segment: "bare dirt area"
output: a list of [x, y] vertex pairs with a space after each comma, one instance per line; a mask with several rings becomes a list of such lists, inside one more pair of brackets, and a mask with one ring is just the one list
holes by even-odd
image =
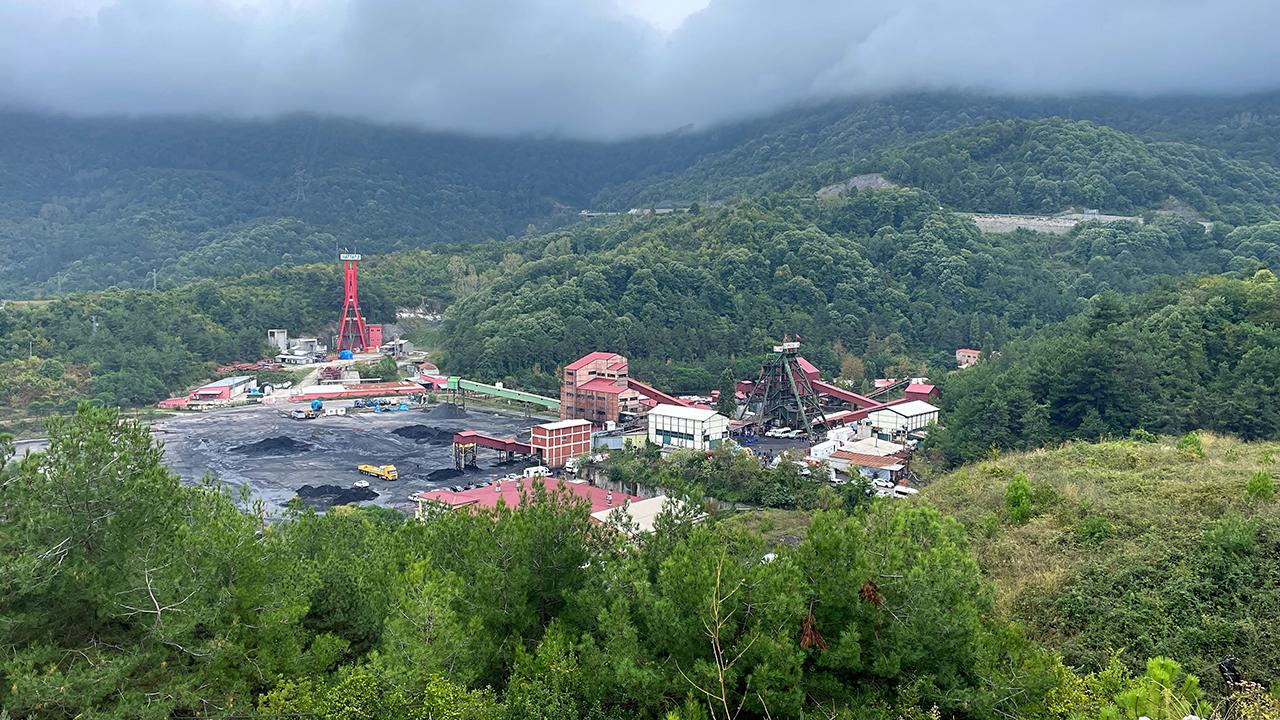
[[[153, 424], [156, 438], [164, 443], [166, 462], [185, 482], [198, 483], [208, 472], [230, 486], [248, 485], [254, 497], [263, 500], [271, 514], [278, 514], [295, 496], [318, 509], [354, 501], [406, 509], [411, 506], [410, 495], [423, 490], [472, 484], [504, 475], [535, 463], [518, 461], [504, 466], [496, 453], [481, 449], [478, 460], [480, 467], [460, 473], [453, 468], [452, 436], [457, 430], [470, 429], [501, 436], [526, 435], [531, 424], [545, 421], [483, 408], [459, 409], [441, 404], [428, 409], [329, 416], [308, 420], [293, 420], [284, 415], [291, 407], [254, 406], [174, 417]], [[400, 477], [394, 481], [360, 475], [355, 468], [360, 464], [394, 464]], [[369, 488], [354, 488], [352, 484], [361, 479], [369, 481]]]
[[981, 214], [958, 213], [962, 216], [971, 218], [981, 231], [993, 233], [1010, 233], [1019, 229], [1055, 234], [1067, 234], [1077, 225], [1083, 222], [1141, 222], [1141, 218], [1134, 216], [1109, 215], [1096, 213], [1065, 213], [1049, 216], [994, 214], [987, 213]]

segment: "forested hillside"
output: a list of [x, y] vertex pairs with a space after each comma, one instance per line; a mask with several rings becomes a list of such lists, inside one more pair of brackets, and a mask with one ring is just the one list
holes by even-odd
[[1063, 98], [991, 98], [957, 94], [930, 94], [847, 100], [781, 114], [758, 135], [730, 148], [707, 154], [691, 167], [653, 178], [627, 182], [603, 192], [595, 198], [598, 205], [616, 207], [702, 203], [765, 193], [793, 191], [806, 195], [859, 172], [884, 170], [872, 160], [885, 149], [970, 126], [1026, 119], [1059, 118], [1090, 121], [1134, 136], [1128, 141], [1174, 141], [1220, 152], [1228, 158], [1280, 166], [1280, 93], [1240, 98], [1174, 98], [1139, 100], [1110, 96]]
[[[376, 254], [424, 247], [437, 242], [469, 242], [524, 234], [532, 223], [539, 232], [573, 221], [579, 208], [613, 209], [727, 200], [782, 192], [804, 196], [858, 172], [889, 170], [908, 183], [921, 183], [958, 209], [1056, 210], [1074, 203], [1127, 211], [1155, 209], [1171, 194], [1209, 217], [1238, 224], [1274, 217], [1280, 95], [1224, 99], [1015, 99], [949, 95], [897, 95], [804, 108], [717, 128], [614, 143], [589, 143], [540, 138], [474, 138], [303, 115], [262, 123], [182, 118], [76, 119], [0, 113], [0, 222], [0, 296], [45, 296], [62, 291], [149, 286], [153, 269], [164, 287], [206, 277], [230, 277], [278, 265], [330, 260], [339, 246]], [[972, 165], [972, 175], [956, 162], [993, 144], [1005, 155]], [[1057, 121], [1044, 127], [1017, 121], [1051, 117], [1086, 119], [1121, 132]], [[1048, 131], [1061, 149], [1023, 157]], [[912, 144], [959, 129], [945, 146]]]
[[445, 363], [456, 371], [551, 389], [557, 381], [555, 367], [592, 348], [607, 347], [629, 355], [635, 372], [674, 390], [705, 390], [727, 365], [744, 377], [754, 373], [772, 340], [788, 333], [803, 336], [807, 355], [830, 375], [841, 374], [855, 384], [869, 378], [951, 367], [955, 347], [1000, 345], [1081, 310], [1084, 300], [1102, 291], [1136, 292], [1187, 273], [1252, 272], [1275, 256], [1269, 244], [1169, 216], [1148, 224], [1084, 224], [1065, 236], [1037, 234], [983, 235], [972, 223], [938, 209], [936, 198], [914, 189], [864, 191], [828, 202], [796, 202], [780, 196], [694, 214], [577, 227], [525, 242], [518, 249], [524, 260], [454, 306], [445, 318]]
[[[1206, 716], [1232, 693], [1236, 708], [1258, 707], [1249, 720], [1269, 720], [1277, 704], [1256, 687], [1232, 691], [1208, 677], [1202, 689], [1191, 665], [1164, 658], [1094, 662], [1076, 669], [994, 612], [993, 593], [960, 523], [929, 507], [874, 499], [846, 511], [827, 494], [800, 541], [772, 547], [742, 524], [695, 520], [697, 505], [660, 516], [656, 532], [636, 540], [589, 521], [587, 505], [566, 491], [535, 490], [520, 507], [444, 513], [423, 524], [377, 509], [339, 508], [322, 516], [306, 512], [273, 525], [218, 486], [185, 487], [160, 464], [161, 452], [146, 429], [107, 409], [85, 406], [70, 420], [53, 422], [48, 451], [6, 465], [13, 447], [0, 439], [0, 600], [0, 704], [11, 717], [168, 719], [176, 717], [451, 718], [507, 720], [823, 717], [896, 720], [945, 717], [1034, 720]], [[1237, 612], [1272, 612], [1255, 586], [1274, 595], [1274, 573], [1253, 579], [1239, 573], [1251, 556], [1266, 555], [1273, 512], [1259, 511], [1257, 518], [1203, 528], [1207, 567], [1223, 577], [1198, 589], [1233, 588]], [[1188, 662], [1216, 649], [1220, 636], [1193, 646], [1162, 641], [1145, 647], [1187, 649]], [[1266, 670], [1265, 635], [1246, 650], [1251, 675]], [[1213, 629], [1247, 630], [1239, 621]]]
[[993, 447], [1008, 449], [1035, 448], [1073, 438], [1095, 440], [1101, 437], [1123, 435], [1137, 428], [1168, 434], [1198, 429], [1216, 430], [1250, 439], [1280, 438], [1280, 283], [1273, 272], [1264, 269], [1245, 281], [1209, 278], [1192, 287], [1127, 299], [1111, 292], [1094, 298], [1082, 313], [1023, 342], [1010, 343], [999, 356], [971, 369], [952, 373], [943, 381], [943, 403], [947, 426], [929, 439], [932, 447], [952, 463], [982, 458]]
[[885, 152], [863, 169], [885, 171], [892, 180], [934, 191], [945, 204], [963, 210], [1014, 213], [1054, 213], [1074, 206], [1119, 213], [1141, 213], [1171, 204], [1187, 206], [1214, 220], [1238, 224], [1255, 223], [1280, 217], [1280, 169], [1267, 164], [1227, 159], [1222, 153], [1181, 143], [1155, 143], [1090, 123], [1054, 119], [1037, 121], [1012, 121], [971, 126]]
[[200, 277], [241, 274], [274, 265], [333, 259], [337, 245], [375, 254], [421, 247], [433, 242], [497, 239], [524, 232], [528, 224], [554, 225], [572, 217], [604, 185], [685, 166], [701, 153], [735, 142], [754, 127], [750, 122], [698, 135], [680, 134], [611, 144], [540, 139], [477, 138], [305, 116], [262, 122], [173, 118], [133, 119], [76, 119], [0, 113], [0, 236], [0, 294], [141, 285], [154, 268], [167, 285]]

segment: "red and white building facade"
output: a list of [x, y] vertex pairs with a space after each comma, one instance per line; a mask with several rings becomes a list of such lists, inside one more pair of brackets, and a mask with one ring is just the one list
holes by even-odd
[[530, 439], [530, 445], [534, 452], [540, 455], [543, 464], [550, 468], [561, 468], [570, 459], [590, 452], [593, 422], [583, 419], [570, 419], [533, 426]]

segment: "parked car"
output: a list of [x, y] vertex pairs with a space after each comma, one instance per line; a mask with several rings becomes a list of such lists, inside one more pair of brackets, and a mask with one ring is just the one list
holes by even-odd
[[550, 475], [550, 469], [545, 466], [532, 466], [534, 467], [526, 468], [523, 472], [523, 478], [545, 477]]

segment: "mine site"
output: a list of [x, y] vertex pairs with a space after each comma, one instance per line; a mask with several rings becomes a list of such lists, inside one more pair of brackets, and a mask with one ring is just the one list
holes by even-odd
[[[400, 411], [356, 413], [350, 403], [332, 404], [328, 407], [354, 410], [346, 413], [324, 415], [302, 422], [292, 418], [287, 410], [268, 405], [250, 405], [207, 413], [180, 415], [153, 424], [153, 431], [164, 444], [167, 465], [186, 482], [196, 483], [208, 475], [233, 488], [248, 485], [253, 498], [263, 500], [269, 515], [279, 514], [294, 498], [317, 509], [356, 502], [412, 510], [412, 494], [429, 490], [472, 486], [498, 478], [529, 463], [506, 460], [498, 452], [478, 454], [475, 464], [459, 471], [454, 460], [453, 436], [465, 427], [505, 436], [528, 435], [529, 420], [524, 414], [472, 407], [467, 410], [445, 402]], [[359, 465], [394, 465], [399, 476], [395, 481], [360, 474]], [[354, 487], [361, 478], [369, 482], [369, 487]]]

